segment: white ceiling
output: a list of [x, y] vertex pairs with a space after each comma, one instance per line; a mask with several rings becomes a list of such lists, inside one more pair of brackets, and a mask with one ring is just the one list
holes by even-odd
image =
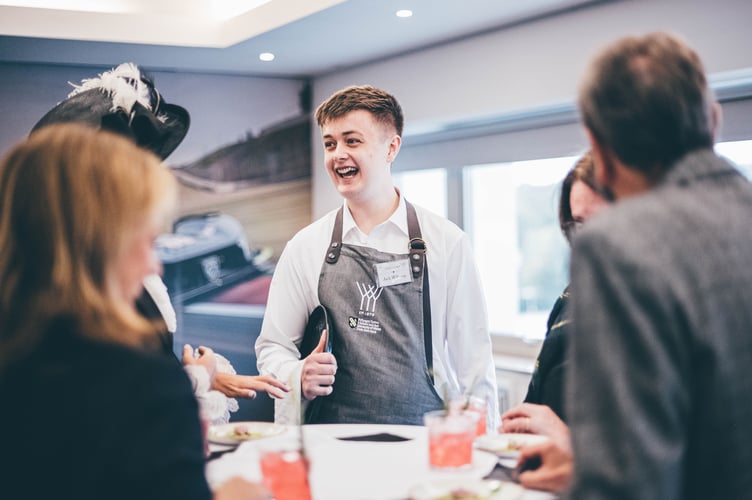
[[[152, 70], [237, 73], [259, 76], [286, 77], [310, 77], [424, 48], [547, 15], [609, 0], [210, 0], [0, 0], [0, 62], [86, 65], [106, 67], [130, 60]], [[277, 57], [271, 62], [259, 61], [260, 52], [272, 52]], [[399, 18], [394, 14], [401, 9], [410, 9], [415, 14], [409, 18]], [[221, 12], [216, 9], [217, 4], [227, 8]]]

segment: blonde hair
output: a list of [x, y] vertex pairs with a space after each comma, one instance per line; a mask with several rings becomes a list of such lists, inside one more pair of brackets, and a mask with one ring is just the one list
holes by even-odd
[[64, 320], [82, 335], [129, 344], [139, 344], [145, 335], [154, 333], [154, 326], [139, 316], [132, 304], [127, 304], [109, 291], [111, 274], [117, 259], [138, 228], [167, 217], [175, 201], [176, 189], [174, 177], [156, 156], [118, 135], [77, 124], [59, 124], [42, 128], [11, 150], [0, 166], [0, 325], [0, 366], [15, 353], [32, 349], [53, 321]]

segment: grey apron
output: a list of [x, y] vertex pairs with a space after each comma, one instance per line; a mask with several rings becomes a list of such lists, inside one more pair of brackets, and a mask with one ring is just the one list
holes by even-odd
[[[315, 414], [306, 413], [306, 423], [370, 423], [423, 425], [423, 413], [443, 408], [443, 402], [434, 389], [432, 378], [432, 356], [427, 271], [425, 264], [425, 249], [414, 208], [406, 202], [410, 237], [409, 254], [391, 254], [356, 245], [342, 244], [342, 208], [338, 212], [330, 246], [319, 279], [319, 299], [332, 317], [331, 347], [338, 364], [332, 394], [314, 399]], [[376, 267], [380, 263], [400, 261], [409, 260], [411, 281], [379, 288]]]

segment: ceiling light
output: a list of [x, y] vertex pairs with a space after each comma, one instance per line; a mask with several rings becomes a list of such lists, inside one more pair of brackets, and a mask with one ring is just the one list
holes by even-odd
[[405, 9], [401, 9], [403, 10], [398, 10], [395, 15], [398, 17], [403, 18], [408, 18], [412, 16], [413, 14], [412, 10]]
[[259, 59], [266, 62], [274, 60], [275, 56], [273, 53], [268, 52], [264, 52], [259, 54]]

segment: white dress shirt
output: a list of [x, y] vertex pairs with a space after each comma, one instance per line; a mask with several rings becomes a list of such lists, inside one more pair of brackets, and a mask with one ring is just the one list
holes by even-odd
[[[468, 236], [451, 222], [419, 206], [415, 206], [423, 238], [426, 243], [431, 305], [434, 383], [438, 395], [450, 398], [471, 392], [488, 400], [488, 427], [490, 432], [495, 432], [500, 422], [491, 341], [488, 332], [486, 302]], [[260, 374], [275, 376], [288, 383], [292, 390], [285, 398], [275, 400], [275, 422], [287, 424], [300, 424], [302, 411], [301, 376], [302, 361], [298, 349], [309, 315], [318, 304], [319, 275], [331, 237], [337, 210], [333, 210], [296, 234], [287, 244], [279, 259], [271, 284], [267, 306], [260, 335], [255, 346]], [[345, 201], [343, 217], [343, 243], [368, 247], [387, 253], [407, 254], [409, 241], [404, 198], [400, 197], [398, 208], [387, 221], [377, 226], [367, 236], [357, 227]]]

